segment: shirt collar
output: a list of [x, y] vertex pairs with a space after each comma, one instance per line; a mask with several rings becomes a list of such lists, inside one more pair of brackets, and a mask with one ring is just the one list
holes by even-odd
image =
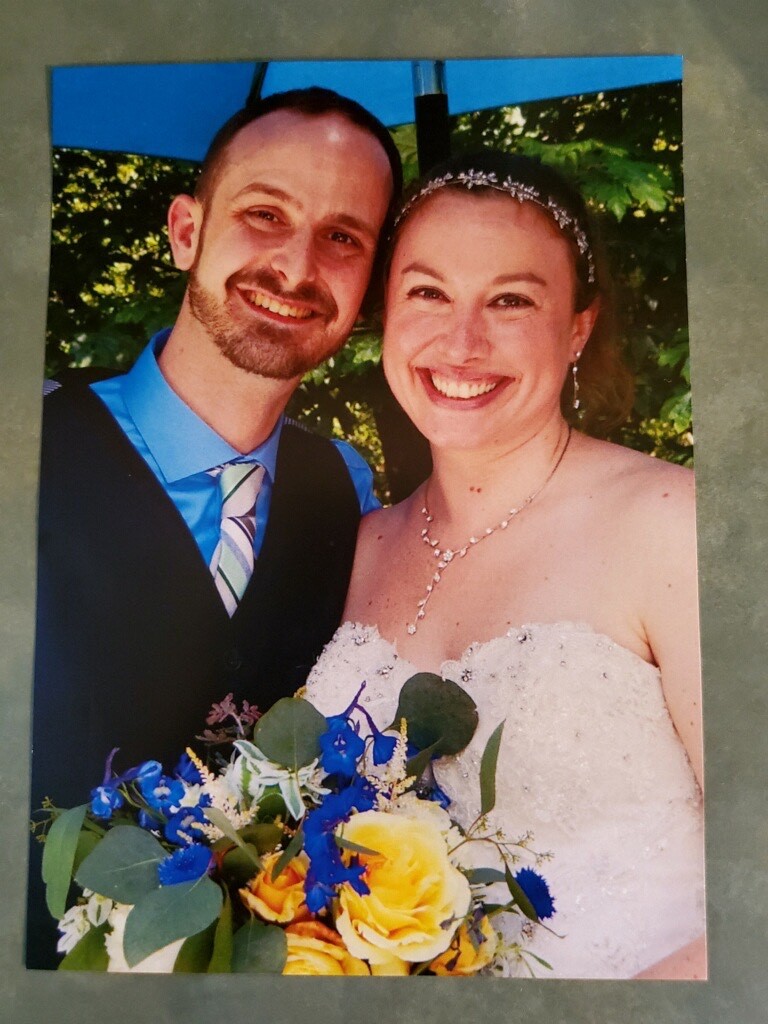
[[141, 354], [131, 370], [121, 378], [122, 395], [128, 412], [167, 482], [171, 483], [234, 460], [256, 461], [263, 466], [270, 479], [274, 480], [277, 451], [284, 418], [280, 416], [270, 436], [252, 451], [244, 455], [236, 450], [201, 419], [173, 390], [165, 379], [158, 365], [157, 358], [171, 332], [169, 327], [155, 335]]

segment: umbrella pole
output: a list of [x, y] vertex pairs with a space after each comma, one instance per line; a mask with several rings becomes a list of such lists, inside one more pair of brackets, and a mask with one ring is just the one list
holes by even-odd
[[437, 164], [447, 159], [451, 154], [450, 131], [448, 111], [448, 100], [445, 88], [444, 61], [412, 61], [413, 86], [418, 160], [420, 174], [424, 174]]

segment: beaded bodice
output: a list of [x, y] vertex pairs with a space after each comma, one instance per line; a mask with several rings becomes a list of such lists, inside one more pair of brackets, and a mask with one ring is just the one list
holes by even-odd
[[[442, 664], [441, 675], [462, 684], [478, 705], [479, 725], [472, 743], [461, 755], [437, 762], [434, 775], [453, 801], [451, 815], [467, 825], [479, 810], [479, 760], [491, 731], [505, 719], [497, 770], [497, 802], [492, 821], [511, 840], [531, 829], [533, 850], [554, 855], [540, 867], [555, 896], [557, 913], [550, 923], [561, 939], [538, 927], [529, 948], [553, 965], [553, 972], [536, 971], [539, 975], [572, 978], [630, 977], [696, 937], [704, 930], [702, 805], [697, 783], [667, 710], [658, 669], [585, 625], [558, 623], [517, 626], [500, 638], [471, 645], [459, 659]], [[343, 711], [364, 679], [367, 685], [361, 700], [381, 728], [392, 721], [401, 685], [416, 671], [375, 628], [346, 622], [337, 632], [308, 679], [307, 697], [326, 715]]]

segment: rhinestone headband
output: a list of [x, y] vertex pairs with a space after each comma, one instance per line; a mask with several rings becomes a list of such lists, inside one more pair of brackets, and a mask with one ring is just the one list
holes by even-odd
[[594, 258], [586, 233], [575, 217], [550, 197], [545, 198], [539, 190], [533, 186], [514, 181], [509, 175], [500, 182], [495, 173], [472, 170], [456, 173], [447, 173], [430, 180], [403, 205], [394, 222], [396, 228], [415, 204], [445, 186], [458, 185], [470, 190], [474, 187], [486, 187], [507, 193], [520, 202], [532, 202], [547, 211], [557, 223], [560, 229], [571, 234], [581, 255], [586, 259], [588, 271], [588, 280], [590, 284], [595, 283], [595, 271]]

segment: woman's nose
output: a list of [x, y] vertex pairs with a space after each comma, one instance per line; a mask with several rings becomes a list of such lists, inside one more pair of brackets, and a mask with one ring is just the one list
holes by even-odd
[[466, 362], [485, 355], [489, 346], [488, 340], [482, 316], [476, 309], [470, 309], [466, 311], [458, 311], [445, 334], [444, 343], [445, 354], [454, 362]]

